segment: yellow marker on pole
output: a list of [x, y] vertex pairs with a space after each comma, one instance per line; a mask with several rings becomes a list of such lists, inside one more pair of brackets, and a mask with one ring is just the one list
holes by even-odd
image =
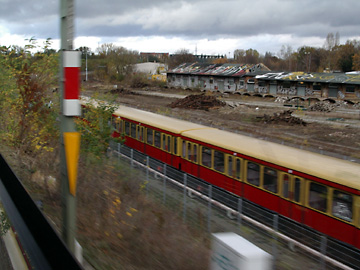
[[80, 137], [81, 137], [79, 132], [64, 132], [63, 134], [64, 138], [64, 142], [66, 159], [68, 177], [69, 185], [69, 191], [75, 198], [76, 194], [76, 186], [77, 178], [78, 166], [78, 162], [80, 147]]

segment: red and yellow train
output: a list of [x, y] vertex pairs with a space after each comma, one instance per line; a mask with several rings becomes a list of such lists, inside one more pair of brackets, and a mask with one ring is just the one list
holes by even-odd
[[294, 148], [197, 124], [123, 106], [120, 106], [113, 114], [113, 125], [115, 129], [115, 136], [125, 135], [126, 139], [125, 144], [132, 148], [238, 196], [246, 199], [256, 204], [356, 248], [360, 250], [360, 164]]

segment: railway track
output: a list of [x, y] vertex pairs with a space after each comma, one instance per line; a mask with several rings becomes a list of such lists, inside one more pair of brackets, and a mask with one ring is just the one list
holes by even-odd
[[[316, 257], [317, 264], [315, 269], [343, 269], [347, 270], [356, 269], [360, 269], [360, 256], [357, 251], [349, 248], [323, 235], [297, 224], [292, 221], [264, 209], [260, 207], [220, 189], [214, 188], [209, 189], [208, 184], [197, 178], [187, 175], [184, 182], [184, 174], [175, 169], [149, 157], [126, 146], [121, 146], [117, 145], [112, 147], [112, 151], [117, 155], [130, 160], [132, 166], [136, 166], [143, 169], [147, 172], [147, 182], [150, 182], [149, 177], [149, 173], [155, 176], [155, 180], [151, 181], [152, 185], [156, 179], [159, 183], [156, 188], [161, 189], [166, 182], [183, 192], [178, 196], [182, 196], [186, 193], [190, 198], [200, 200], [206, 208], [210, 206], [218, 210], [218, 214], [222, 215], [221, 222], [226, 222], [233, 225], [235, 230], [240, 226], [244, 225], [254, 227], [271, 236], [266, 240], [262, 239], [261, 241], [278, 241], [282, 243], [278, 248], [283, 252], [289, 252], [293, 255], [285, 255], [288, 256], [299, 256], [299, 260], [308, 260], [302, 256]], [[303, 250], [300, 254], [294, 250]], [[297, 265], [293, 265], [292, 269], [296, 269]], [[300, 269], [306, 269], [302, 265]], [[270, 246], [270, 250], [274, 248]]]

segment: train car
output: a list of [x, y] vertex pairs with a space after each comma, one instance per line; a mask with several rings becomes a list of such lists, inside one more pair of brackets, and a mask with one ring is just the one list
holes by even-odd
[[[195, 130], [182, 132], [182, 143], [186, 145], [185, 159], [181, 161], [186, 171], [212, 184], [249, 200], [261, 206], [348, 244], [360, 249], [360, 165], [358, 164], [290, 147], [216, 129], [210, 130]], [[191, 159], [191, 149], [197, 149], [197, 159]]]
[[180, 147], [181, 133], [185, 131], [194, 130], [209, 129], [208, 127], [181, 120], [163, 116], [153, 113], [123, 106], [121, 106], [113, 113], [113, 125], [115, 129], [114, 137], [125, 136], [125, 144], [132, 148], [148, 155], [176, 168], [181, 169], [181, 149]]
[[260, 206], [356, 248], [360, 250], [360, 165], [358, 164], [286, 146], [201, 125], [123, 106], [119, 106], [113, 115], [113, 124], [116, 136], [125, 136], [125, 144], [139, 151], [236, 195], [246, 199]]

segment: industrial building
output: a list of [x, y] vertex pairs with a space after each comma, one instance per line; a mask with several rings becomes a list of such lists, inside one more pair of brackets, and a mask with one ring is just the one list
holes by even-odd
[[185, 88], [196, 88], [200, 90], [217, 91], [227, 93], [237, 93], [243, 95], [272, 96], [275, 97], [281, 96], [302, 98], [303, 99], [312, 99], [322, 100], [326, 99], [335, 100], [343, 100], [356, 103], [360, 101], [360, 72], [338, 73], [277, 72], [271, 71], [262, 64], [250, 65], [226, 64], [185, 63], [167, 72], [167, 81], [169, 86]]

